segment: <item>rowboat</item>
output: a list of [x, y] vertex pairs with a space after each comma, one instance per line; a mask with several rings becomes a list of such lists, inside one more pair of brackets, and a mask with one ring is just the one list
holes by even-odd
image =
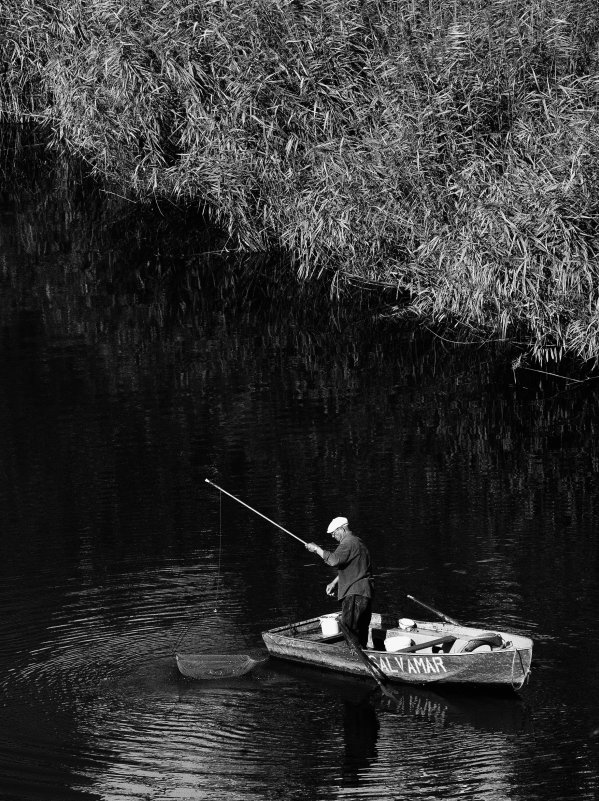
[[371, 620], [367, 647], [362, 650], [349, 645], [342, 633], [334, 631], [328, 623], [329, 614], [274, 628], [261, 634], [268, 652], [273, 657], [358, 676], [379, 675], [384, 681], [417, 685], [465, 685], [487, 687], [509, 687], [520, 690], [530, 675], [533, 641], [527, 637], [517, 634], [464, 626], [455, 623], [405, 620], [375, 613]]

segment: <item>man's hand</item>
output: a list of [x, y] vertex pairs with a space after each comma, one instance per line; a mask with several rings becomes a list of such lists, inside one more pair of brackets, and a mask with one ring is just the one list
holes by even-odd
[[327, 585], [326, 590], [326, 594], [330, 596], [334, 596], [335, 594], [335, 589], [337, 585], [338, 581], [337, 577], [336, 579], [335, 579]]
[[317, 553], [319, 549], [319, 547], [314, 543], [309, 542], [311, 543], [306, 543], [305, 548], [309, 551], [313, 553]]

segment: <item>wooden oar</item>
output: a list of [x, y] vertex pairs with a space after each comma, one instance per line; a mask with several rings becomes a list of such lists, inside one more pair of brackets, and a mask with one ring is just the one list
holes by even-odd
[[439, 617], [445, 622], [455, 625], [459, 626], [460, 624], [454, 619], [448, 616], [431, 606], [417, 599], [413, 596], [408, 594], [407, 597], [408, 598], [426, 609], [431, 612], [435, 614]]
[[450, 642], [452, 643], [456, 641], [456, 637], [452, 635], [444, 635], [444, 636], [408, 647], [400, 649], [395, 653], [415, 653], [426, 648], [431, 648], [436, 645], [441, 645]]
[[378, 666], [370, 660], [361, 647], [357, 639], [341, 620], [338, 620], [338, 625], [344, 636], [351, 653], [359, 659], [365, 666], [371, 674], [385, 695], [397, 702], [397, 698], [387, 687], [388, 678]]

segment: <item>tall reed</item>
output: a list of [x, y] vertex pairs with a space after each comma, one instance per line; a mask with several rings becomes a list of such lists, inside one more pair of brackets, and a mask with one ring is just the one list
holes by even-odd
[[230, 246], [249, 251], [288, 251], [301, 277], [332, 271], [338, 281], [357, 280], [394, 288], [399, 296], [392, 314], [413, 316], [465, 337], [512, 339], [541, 362], [569, 353], [585, 360], [599, 356], [599, 278], [597, 264], [599, 142], [597, 125], [599, 8], [594, 0], [252, 0], [5, 0], [0, 13], [0, 61], [4, 68], [0, 109], [2, 117], [46, 124], [53, 142], [81, 155], [102, 177], [141, 198], [158, 195], [199, 206], [230, 234]]

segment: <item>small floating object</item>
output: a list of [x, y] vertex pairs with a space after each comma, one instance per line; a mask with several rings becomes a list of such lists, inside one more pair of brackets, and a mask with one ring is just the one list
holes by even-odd
[[179, 672], [185, 677], [198, 680], [211, 680], [233, 678], [246, 674], [258, 665], [267, 661], [268, 657], [256, 659], [247, 655], [207, 654], [178, 654], [175, 657]]

